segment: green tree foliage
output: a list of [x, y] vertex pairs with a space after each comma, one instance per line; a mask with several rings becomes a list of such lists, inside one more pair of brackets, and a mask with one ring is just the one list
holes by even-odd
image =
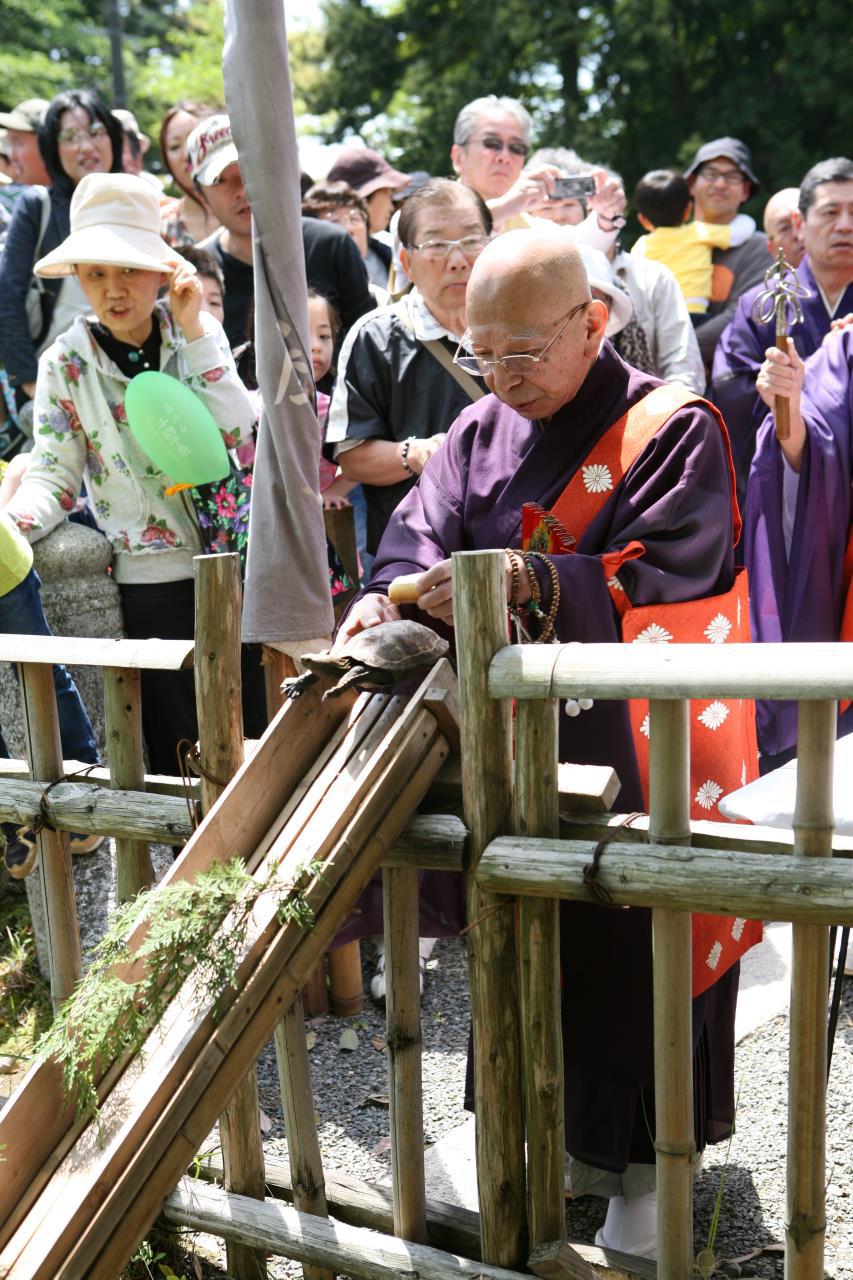
[[764, 192], [795, 183], [817, 158], [850, 152], [848, 121], [853, 80], [853, 45], [846, 34], [850, 12], [843, 0], [755, 0], [738, 7], [709, 4], [702, 0], [594, 0], [578, 7], [530, 0], [398, 0], [381, 6], [374, 0], [324, 0], [325, 32], [304, 103], [323, 120], [329, 141], [357, 132], [401, 166], [446, 174], [454, 115], [465, 102], [489, 91], [520, 96], [535, 117], [537, 143], [575, 146], [586, 157], [618, 168], [629, 187], [649, 168], [686, 162], [700, 141], [729, 133], [744, 138], [752, 148]]
[[[156, 138], [163, 112], [176, 101], [187, 97], [218, 104], [224, 101], [222, 74], [224, 0], [125, 0], [121, 7], [123, 19], [123, 65], [128, 104], [145, 132]], [[50, 4], [31, 0], [0, 0], [0, 102], [4, 109], [31, 96], [50, 98], [65, 88], [91, 86], [99, 90], [108, 103], [114, 99], [106, 0], [50, 0]]]

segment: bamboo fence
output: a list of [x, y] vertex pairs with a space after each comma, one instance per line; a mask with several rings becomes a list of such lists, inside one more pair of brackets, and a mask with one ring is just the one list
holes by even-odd
[[[831, 778], [836, 701], [853, 693], [853, 657], [849, 646], [724, 646], [514, 646], [507, 643], [502, 552], [454, 556], [454, 593], [460, 685], [440, 676], [406, 714], [399, 699], [354, 698], [338, 705], [307, 696], [280, 713], [166, 877], [185, 876], [232, 854], [238, 830], [250, 872], [292, 848], [333, 850], [335, 884], [352, 871], [352, 849], [370, 846], [369, 866], [383, 865], [388, 989], [388, 1052], [393, 1186], [384, 1191], [324, 1170], [319, 1154], [301, 1007], [293, 997], [340, 920], [330, 905], [311, 947], [294, 950], [266, 998], [250, 984], [235, 1001], [246, 1035], [230, 1022], [216, 1036], [229, 1055], [216, 1071], [200, 1072], [169, 1037], [122, 1077], [118, 1066], [106, 1068], [104, 1099], [145, 1098], [146, 1138], [133, 1158], [90, 1154], [92, 1196], [114, 1175], [107, 1197], [94, 1205], [85, 1233], [63, 1197], [74, 1183], [67, 1160], [80, 1128], [55, 1106], [59, 1084], [53, 1063], [43, 1063], [28, 1076], [30, 1112], [14, 1101], [0, 1117], [0, 1141], [28, 1141], [20, 1160], [0, 1164], [0, 1249], [21, 1245], [11, 1275], [107, 1276], [128, 1256], [190, 1155], [194, 1137], [241, 1085], [266, 1028], [275, 1029], [290, 1161], [265, 1160], [264, 1181], [277, 1199], [183, 1180], [165, 1204], [167, 1222], [218, 1234], [255, 1264], [268, 1252], [299, 1259], [307, 1277], [476, 1276], [515, 1280], [523, 1274], [590, 1280], [593, 1267], [612, 1265], [647, 1280], [689, 1280], [693, 1270], [690, 1012], [690, 911], [794, 921], [790, 1066], [786, 1280], [823, 1280], [827, 940], [829, 924], [853, 923], [853, 842], [833, 837]], [[659, 1247], [658, 1264], [565, 1241], [557, 901], [590, 899], [583, 873], [593, 847], [620, 819], [608, 812], [619, 785], [611, 770], [557, 767], [556, 705], [559, 698], [650, 698], [651, 812], [611, 839], [597, 879], [616, 904], [649, 906], [653, 912]], [[416, 870], [468, 870], [469, 945], [474, 1031], [479, 1215], [430, 1201], [424, 1191], [420, 1081]], [[801, 699], [799, 788], [793, 833], [689, 820], [687, 700], [717, 695]], [[169, 780], [152, 780], [146, 799], [162, 807], [124, 819], [123, 836], [140, 843], [173, 812]], [[418, 782], [391, 803], [388, 770], [376, 754], [404, 715], [403, 769]], [[76, 814], [99, 781], [52, 792], [54, 814]], [[465, 821], [440, 813], [410, 815], [427, 789], [433, 801], [464, 799]], [[42, 1255], [36, 1243], [55, 1213], [64, 1215], [62, 1240]], [[46, 779], [63, 772], [54, 739], [40, 758]], [[133, 796], [141, 775], [132, 751], [119, 795]], [[223, 1177], [233, 1157], [207, 1159], [201, 1177]], [[424, 742], [458, 746], [462, 752], [444, 764]], [[14, 804], [28, 812], [30, 784], [17, 778]], [[141, 656], [124, 652], [104, 664], [124, 672]], [[179, 1097], [159, 1084], [159, 1064], [167, 1064]], [[47, 1119], [37, 1135], [25, 1124], [32, 1111]], [[383, 807], [391, 816], [372, 839], [368, 834]], [[153, 1189], [136, 1194], [143, 1171]], [[511, 705], [517, 699], [514, 756]]]

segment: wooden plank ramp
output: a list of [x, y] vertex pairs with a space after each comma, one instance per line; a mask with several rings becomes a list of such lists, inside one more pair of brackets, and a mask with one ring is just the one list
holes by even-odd
[[[428, 690], [453, 687], [455, 678], [447, 662], [438, 663], [411, 700], [351, 695], [322, 703], [322, 683], [283, 709], [164, 879], [189, 877], [239, 852], [259, 880], [276, 867], [284, 880], [311, 861], [320, 865], [303, 892], [315, 915], [311, 929], [278, 922], [273, 894], [259, 897], [239, 960], [237, 986], [218, 1021], [199, 1003], [196, 977], [192, 974], [132, 1062], [104, 1064], [99, 1138], [92, 1124], [81, 1125], [64, 1105], [59, 1072], [51, 1061], [35, 1065], [0, 1117], [0, 1143], [6, 1143], [7, 1160], [0, 1165], [1, 1274], [11, 1280], [116, 1276], [310, 971], [431, 784], [448, 754], [447, 742], [423, 702]], [[230, 940], [228, 919], [221, 934]]]

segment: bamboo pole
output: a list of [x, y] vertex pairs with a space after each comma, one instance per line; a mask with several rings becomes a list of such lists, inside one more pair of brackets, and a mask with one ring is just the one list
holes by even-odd
[[[853, 924], [853, 866], [850, 861], [814, 859], [806, 868], [799, 860], [742, 852], [736, 847], [706, 852], [679, 845], [660, 848], [615, 840], [609, 843], [597, 879], [618, 906], [660, 907], [675, 910], [820, 925]], [[589, 858], [590, 841], [556, 841], [503, 837], [491, 843], [478, 865], [477, 880], [492, 893], [589, 901], [589, 892], [582, 875]]]
[[[328, 1217], [325, 1181], [317, 1129], [301, 997], [297, 995], [290, 1009], [275, 1029], [274, 1037], [284, 1115], [294, 1206], [302, 1212], [321, 1217]], [[334, 1272], [305, 1263], [303, 1270], [305, 1280], [333, 1280]]]
[[359, 939], [330, 950], [327, 956], [329, 975], [328, 998], [332, 1014], [339, 1017], [350, 1017], [361, 1013], [363, 1009], [363, 980]]
[[[695, 1152], [692, 1069], [692, 948], [690, 912], [656, 908], [652, 913], [657, 1194], [658, 1274], [661, 1280], [683, 1280], [691, 1275], [693, 1264], [693, 1159]], [[650, 702], [650, 839], [657, 843], [690, 843], [689, 804], [689, 702], [683, 701]]]
[[489, 691], [493, 698], [520, 698], [571, 697], [693, 699], [702, 697], [810, 699], [847, 698], [853, 685], [853, 653], [848, 642], [827, 643], [729, 644], [665, 644], [508, 645], [494, 658], [489, 677]]
[[[199, 735], [202, 811], [206, 814], [243, 763], [240, 625], [242, 597], [238, 555], [229, 554], [195, 557], [195, 682]], [[256, 1068], [254, 1064], [234, 1093], [220, 1120], [220, 1135], [226, 1174], [224, 1183], [229, 1190], [262, 1199], [265, 1193], [263, 1152]], [[265, 1253], [234, 1243], [227, 1245], [227, 1266], [237, 1280], [256, 1280], [267, 1275]]]
[[417, 869], [386, 869], [382, 872], [386, 981], [387, 1056], [388, 1065], [394, 1232], [399, 1238], [422, 1243], [427, 1240], [426, 1217], [422, 1081], [422, 1036], [420, 998], [419, 937], [419, 878]]
[[[103, 674], [106, 741], [112, 787], [145, 791], [145, 778], [141, 708], [141, 671], [129, 668], [105, 668]], [[117, 895], [119, 902], [125, 902], [153, 883], [154, 875], [147, 842], [116, 837], [116, 859]]]
[[0, 779], [0, 820], [31, 826], [40, 813], [48, 815], [52, 826], [65, 831], [123, 836], [132, 840], [171, 843], [188, 838], [192, 832], [185, 801], [175, 796], [148, 794], [142, 791], [113, 789], [103, 783], [94, 786], [79, 779], [55, 785], [45, 796], [45, 784], [16, 779]]
[[[297, 993], [290, 1008], [275, 1028], [274, 1041], [283, 1111], [294, 1203], [297, 1210], [323, 1217], [328, 1215], [324, 1172], [317, 1128], [305, 1029], [304, 1004], [307, 994], [312, 1014], [329, 1008], [323, 961], [315, 966], [311, 979], [301, 993]], [[267, 713], [270, 721], [283, 704], [282, 681], [297, 674], [295, 666], [288, 656], [267, 647], [264, 656]], [[333, 1280], [334, 1272], [306, 1264], [303, 1269], [305, 1280]]]
[[[50, 972], [51, 998], [55, 1011], [70, 994], [81, 976], [82, 960], [68, 834], [44, 827], [36, 835]], [[21, 663], [21, 696], [27, 749], [33, 778], [48, 784], [61, 777], [63, 760], [52, 666]]]
[[[789, 1041], [789, 1074], [785, 1280], [822, 1280], [824, 1272], [827, 1039], [827, 975], [829, 971], [828, 929], [824, 926], [797, 924], [793, 926]], [[834, 701], [800, 702], [798, 726], [798, 767], [796, 805], [794, 819], [795, 855], [800, 858], [830, 858], [833, 832], [833, 759], [837, 709]]]
[[242, 1240], [262, 1240], [270, 1252], [305, 1262], [310, 1261], [334, 1268], [358, 1280], [525, 1280], [525, 1273], [475, 1261], [428, 1246], [335, 1221], [322, 1221], [272, 1199], [261, 1204], [185, 1178], [164, 1204], [165, 1219], [190, 1229]]
[[[527, 1210], [531, 1250], [565, 1235], [565, 1154], [563, 1053], [561, 1027], [559, 936], [559, 909], [557, 899], [521, 897], [519, 908], [519, 959], [525, 1112], [527, 1125]], [[558, 735], [557, 724], [558, 704], [552, 700], [519, 703], [516, 724], [515, 830], [520, 835], [556, 837], [559, 825], [557, 782]]]
[[[472, 874], [467, 883], [468, 943], [473, 1029], [477, 1173], [481, 1218], [483, 1260], [505, 1266], [522, 1265], [527, 1257], [522, 1082], [514, 923], [510, 900], [482, 891]], [[466, 552], [453, 555], [453, 602], [459, 672], [464, 806], [468, 828], [470, 868], [474, 871], [489, 840], [504, 832], [511, 821], [512, 771], [511, 709], [508, 701], [492, 701], [488, 688], [489, 664], [507, 642], [505, 560], [504, 552]]]

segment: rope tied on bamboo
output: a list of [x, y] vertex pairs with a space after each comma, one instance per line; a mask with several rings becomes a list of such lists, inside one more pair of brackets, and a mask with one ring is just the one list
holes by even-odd
[[59, 784], [72, 781], [76, 778], [86, 776], [94, 769], [100, 767], [99, 762], [86, 765], [82, 768], [61, 776], [41, 789], [38, 811], [31, 825], [18, 827], [19, 834], [29, 830], [36, 834], [43, 830], [62, 830], [55, 825], [48, 801], [49, 792]]
[[197, 829], [199, 823], [193, 794], [191, 773], [224, 790], [228, 783], [207, 770], [201, 762], [201, 750], [199, 744], [191, 742], [188, 738], [183, 738], [177, 743], [176, 750], [179, 771], [184, 790], [184, 796], [187, 806], [190, 822], [193, 830]]
[[594, 848], [592, 861], [583, 867], [583, 878], [584, 884], [595, 901], [602, 906], [617, 909], [621, 909], [618, 904], [614, 903], [612, 896], [605, 886], [600, 883], [597, 878], [599, 873], [602, 859], [606, 845], [617, 836], [622, 828], [630, 826], [634, 820], [645, 816], [639, 812], [633, 812], [623, 816], [599, 841]]

